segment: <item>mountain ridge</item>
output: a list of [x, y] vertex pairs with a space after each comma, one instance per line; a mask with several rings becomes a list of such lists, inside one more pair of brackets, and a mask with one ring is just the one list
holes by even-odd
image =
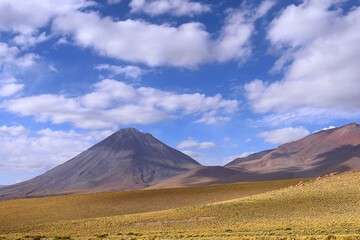
[[[245, 157], [235, 159], [224, 166], [217, 166], [216, 168], [204, 166], [193, 169], [185, 173], [166, 180], [150, 187], [151, 189], [176, 187], [197, 186], [201, 183], [203, 185], [208, 185], [237, 182], [258, 181], [278, 180], [300, 178], [315, 177], [328, 174], [332, 172], [341, 172], [360, 169], [360, 125], [355, 123], [351, 123], [334, 129], [323, 130], [309, 135], [299, 140], [283, 144], [276, 148], [262, 151], [251, 154]], [[220, 180], [218, 176], [223, 176]]]

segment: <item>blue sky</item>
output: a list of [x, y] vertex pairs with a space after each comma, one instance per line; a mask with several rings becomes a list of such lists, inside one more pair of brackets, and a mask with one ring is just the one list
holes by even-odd
[[205, 165], [222, 165], [239, 156], [279, 146], [280, 144], [295, 140], [322, 129], [360, 121], [360, 1], [333, 0], [279, 1], [274, 0], [254, 1], [138, 0], [108, 0], [98, 1], [74, 0], [1, 0], [0, 8], [0, 185], [10, 184], [31, 178], [71, 158], [121, 128], [132, 127], [152, 134], [165, 143], [184, 152]]

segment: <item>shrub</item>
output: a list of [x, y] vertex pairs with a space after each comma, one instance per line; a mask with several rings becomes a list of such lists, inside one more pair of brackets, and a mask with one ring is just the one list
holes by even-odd
[[105, 238], [109, 235], [107, 234], [104, 234], [100, 235], [94, 235], [98, 238]]
[[127, 235], [140, 236], [142, 235], [138, 233], [129, 232], [128, 234], [127, 232]]

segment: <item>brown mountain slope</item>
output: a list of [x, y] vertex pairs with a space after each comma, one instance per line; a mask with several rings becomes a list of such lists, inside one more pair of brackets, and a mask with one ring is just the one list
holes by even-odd
[[166, 179], [185, 172], [195, 167], [201, 166], [200, 164], [186, 155], [164, 144], [149, 134], [142, 133], [132, 128], [120, 130], [109, 137], [70, 160], [58, 166], [39, 176], [27, 181], [6, 187], [0, 189], [0, 199], [22, 197], [53, 195], [71, 193], [81, 193], [132, 190], [142, 189]]
[[223, 184], [237, 182], [241, 179], [242, 175], [239, 171], [234, 170], [227, 168], [219, 166], [201, 166], [187, 172], [177, 176], [170, 178], [159, 183], [149, 187], [148, 189], [173, 188], [189, 186], [197, 186], [217, 184]]
[[275, 149], [268, 150], [252, 154], [246, 157], [236, 159], [229, 163], [224, 167], [199, 167], [185, 173], [163, 181], [150, 187], [151, 188], [163, 188], [206, 185], [237, 182], [259, 181], [289, 179], [311, 177], [328, 174], [332, 172], [354, 170], [360, 169], [360, 134], [359, 125], [352, 123], [342, 127], [318, 132], [310, 135], [300, 140], [284, 144]]
[[247, 173], [256, 173], [262, 175], [275, 175], [283, 173], [287, 173], [290, 178], [307, 177], [313, 177], [326, 174], [337, 171], [355, 170], [360, 169], [360, 134], [359, 125], [352, 123], [342, 127], [321, 131], [310, 135], [300, 140], [284, 144], [257, 159], [247, 160], [253, 156], [251, 155], [245, 158], [240, 158], [228, 163], [225, 167], [241, 171]]

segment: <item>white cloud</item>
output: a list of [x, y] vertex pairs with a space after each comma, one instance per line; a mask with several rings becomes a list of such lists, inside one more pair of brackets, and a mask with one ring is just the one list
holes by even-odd
[[19, 53], [19, 49], [16, 47], [11, 47], [6, 44], [7, 43], [0, 42], [0, 65], [4, 64], [5, 63], [12, 63], [14, 62], [16, 58]]
[[121, 0], [107, 0], [107, 3], [113, 5], [113, 4], [117, 4], [121, 2]]
[[50, 64], [49, 66], [49, 70], [54, 72], [59, 73], [59, 71], [54, 65]]
[[23, 84], [19, 84], [11, 83], [12, 84], [8, 84], [0, 86], [0, 97], [4, 97], [13, 95], [18, 92], [24, 88], [24, 86]]
[[264, 141], [269, 143], [276, 144], [281, 144], [289, 142], [298, 140], [310, 134], [308, 130], [303, 127], [298, 127], [296, 128], [292, 127], [288, 127], [286, 128], [278, 129], [271, 131], [266, 131], [258, 134], [257, 136], [265, 139], [264, 140]]
[[142, 12], [147, 14], [153, 16], [164, 14], [169, 14], [177, 16], [191, 16], [200, 14], [211, 11], [210, 6], [199, 2], [194, 2], [187, 0], [132, 0], [129, 4], [132, 13], [137, 13]]
[[93, 2], [84, 0], [19, 0], [15, 1], [11, 0], [2, 0], [0, 3], [0, 31], [10, 31], [21, 34], [26, 35], [31, 35], [39, 29], [47, 25], [51, 19], [57, 16], [63, 15], [68, 13], [94, 4]]
[[35, 63], [35, 59], [39, 57], [37, 55], [32, 53], [28, 53], [24, 55], [20, 55], [20, 51], [17, 47], [11, 46], [5, 43], [1, 42], [0, 43], [0, 67], [5, 64], [9, 64], [20, 67], [27, 67], [31, 66]]
[[271, 8], [276, 5], [276, 0], [266, 0], [262, 2], [256, 10], [256, 13], [254, 15], [255, 18], [260, 18], [266, 15]]
[[245, 141], [245, 143], [247, 143], [251, 142], [252, 139], [251, 138], [247, 138]]
[[194, 122], [195, 123], [202, 123], [210, 125], [215, 124], [219, 122], [226, 121], [230, 121], [231, 119], [231, 118], [227, 116], [228, 117], [220, 116], [216, 116], [217, 112], [215, 111], [209, 111], [211, 112], [204, 113], [202, 117]]
[[99, 141], [97, 140], [102, 140], [106, 138], [107, 137], [108, 137], [114, 133], [114, 131], [108, 130], [105, 130], [101, 131], [92, 131], [87, 134], [88, 135], [93, 139]]
[[227, 100], [222, 98], [219, 94], [212, 97], [208, 97], [203, 94], [196, 93], [192, 94], [178, 94], [162, 91], [154, 88], [144, 87], [134, 88], [133, 86], [113, 80], [106, 79], [94, 85], [96, 91], [82, 96], [72, 98], [61, 95], [54, 95], [48, 94], [8, 100], [3, 102], [0, 107], [12, 112], [21, 114], [23, 116], [35, 116], [37, 121], [44, 122], [50, 121], [56, 124], [68, 122], [73, 123], [76, 127], [93, 129], [112, 128], [117, 127], [117, 125], [142, 124], [156, 123], [175, 116], [207, 114], [209, 112], [220, 115], [224, 114], [228, 115], [236, 111], [239, 103], [235, 100]]
[[50, 39], [50, 35], [48, 35], [44, 32], [39, 33], [39, 29], [46, 27], [51, 21], [53, 19], [59, 16], [65, 15], [79, 10], [95, 4], [93, 1], [81, 0], [19, 0], [15, 1], [11, 0], [2, 0], [0, 3], [0, 31], [10, 32], [16, 34], [11, 41], [13, 43], [25, 49]]
[[[24, 48], [29, 47], [55, 36], [60, 36], [58, 44], [73, 42], [77, 45], [95, 49], [100, 55], [135, 63], [144, 63], [150, 66], [162, 66], [167, 65], [194, 68], [203, 63], [217, 61], [222, 62], [233, 60], [243, 63], [251, 54], [250, 38], [254, 31], [254, 21], [264, 15], [273, 5], [272, 1], [264, 1], [257, 9], [235, 10], [229, 11], [225, 24], [220, 31], [220, 36], [216, 39], [206, 30], [204, 24], [197, 22], [191, 22], [175, 27], [168, 23], [159, 25], [140, 20], [133, 20], [129, 19], [121, 21], [115, 20], [108, 16], [103, 18], [99, 12], [89, 11], [80, 11], [96, 3], [91, 1], [81, 0], [30, 0], [20, 0], [16, 2], [5, 0], [0, 3], [0, 31], [10, 31], [16, 34], [12, 42]], [[201, 3], [181, 0], [171, 1], [167, 0], [137, 1], [129, 3], [133, 10], [150, 11], [154, 14], [166, 12], [177, 15], [191, 15], [210, 10], [209, 6]], [[50, 24], [52, 32], [48, 35], [40, 30]], [[109, 0], [108, 3], [118, 3], [117, 0]], [[134, 68], [125, 70], [126, 72], [135, 71]]]
[[191, 157], [192, 158], [196, 159], [198, 158], [202, 158], [206, 156], [205, 154], [197, 152], [194, 152], [189, 150], [185, 150], [181, 152], [183, 152], [183, 153]]
[[225, 165], [230, 162], [238, 158], [241, 158], [246, 157], [254, 153], [255, 152], [245, 152], [243, 153], [238, 155], [234, 155], [228, 156], [222, 158], [222, 164]]
[[50, 37], [51, 36], [47, 36], [45, 32], [42, 32], [41, 34], [37, 36], [29, 35], [24, 35], [20, 34], [14, 37], [12, 41], [16, 44], [22, 46], [22, 48], [27, 48], [31, 46], [33, 46], [37, 44], [45, 41], [49, 39]]
[[327, 130], [334, 129], [336, 127], [334, 126], [330, 126], [322, 129], [320, 130]]
[[254, 110], [261, 113], [272, 111], [280, 113], [299, 108], [316, 109], [332, 109], [336, 111], [359, 112], [360, 108], [360, 97], [359, 93], [360, 85], [359, 77], [360, 73], [360, 44], [360, 7], [355, 6], [348, 12], [340, 10], [334, 3], [339, 1], [322, 1], [308, 0], [297, 6], [291, 5], [286, 8], [277, 19], [273, 20], [267, 36], [273, 45], [282, 51], [283, 55], [275, 65], [276, 70], [285, 70], [284, 76], [282, 80], [271, 83], [256, 80], [246, 85], [247, 97], [251, 102]]
[[330, 126], [328, 127], [323, 128], [320, 130], [315, 130], [314, 133], [326, 130], [334, 129], [336, 127], [334, 126]]
[[296, 6], [297, 5], [292, 4], [288, 6], [281, 12], [280, 16], [276, 18], [271, 22], [268, 37], [272, 44], [278, 45], [282, 45], [286, 44], [292, 46], [298, 46], [313, 40], [319, 36], [324, 35], [330, 30], [331, 26], [336, 22], [338, 17], [342, 14], [336, 10], [329, 10], [329, 9], [335, 1], [329, 0], [321, 1], [307, 0]]
[[4, 125], [0, 127], [0, 136], [6, 135], [15, 136], [24, 135], [28, 134], [29, 130], [28, 130], [22, 126], [11, 126], [9, 127]]
[[96, 66], [95, 65], [95, 69], [100, 70], [107, 70], [111, 72], [115, 75], [119, 75], [124, 74], [126, 78], [133, 78], [135, 79], [140, 77], [147, 72], [141, 68], [137, 66], [130, 66], [132, 65], [126, 66], [120, 66], [105, 64], [101, 64]]
[[66, 37], [63, 37], [59, 38], [59, 39], [56, 44], [70, 44], [70, 42]]
[[[122, 21], [115, 20], [109, 17], [102, 17], [98, 12], [72, 12], [65, 15], [56, 17], [53, 22], [52, 27], [53, 32], [59, 34], [69, 36], [74, 43], [82, 47], [93, 48], [101, 55], [129, 62], [139, 63], [143, 63], [149, 66], [174, 66], [191, 68], [195, 68], [200, 64], [217, 61], [222, 62], [233, 60], [242, 63], [251, 55], [251, 37], [254, 32], [254, 24], [256, 20], [264, 15], [273, 5], [270, 1], [265, 1], [269, 4], [261, 5], [256, 9], [242, 9], [228, 11], [228, 15], [224, 25], [220, 30], [219, 38], [214, 38], [210, 33], [205, 30], [205, 25], [198, 22], [188, 22], [176, 27], [168, 23], [160, 25], [147, 22], [143, 20], [132, 20], [130, 19]], [[141, 5], [147, 2], [136, 1], [131, 3]], [[182, 5], [186, 1], [181, 1]]]
[[0, 80], [0, 97], [7, 97], [13, 95], [18, 92], [24, 88], [24, 85], [19, 83], [17, 83], [17, 79], [13, 78], [9, 78], [9, 79]]
[[73, 130], [67, 131], [69, 132], [63, 131], [54, 131], [48, 128], [46, 129], [44, 129], [37, 131], [37, 134], [49, 137], [64, 138], [81, 138], [82, 136], [81, 134], [77, 133]]
[[[23, 126], [9, 127], [4, 126], [0, 127], [0, 139], [1, 143], [0, 154], [0, 172], [25, 172], [41, 170], [47, 170], [72, 158], [89, 147], [93, 144], [93, 139], [90, 139], [83, 135], [76, 133], [73, 131], [68, 132], [62, 131], [53, 131], [49, 129], [46, 129], [38, 131], [39, 136], [30, 136], [28, 131]], [[1, 134], [3, 132], [6, 132], [10, 134]]]
[[210, 149], [215, 148], [217, 147], [215, 143], [213, 142], [206, 141], [204, 142], [199, 142], [191, 138], [187, 138], [189, 139], [183, 141], [178, 144], [177, 148], [182, 149], [188, 148], [193, 149]]
[[222, 62], [230, 60], [239, 60], [244, 61], [251, 53], [250, 38], [254, 30], [254, 25], [253, 19], [249, 21], [249, 17], [244, 12], [240, 11], [232, 11], [227, 18], [225, 26], [222, 28], [220, 36], [217, 40], [214, 54], [217, 56], [215, 57], [218, 61]]
[[331, 123], [331, 121], [338, 119], [351, 120], [357, 118], [360, 114], [360, 110], [356, 111], [347, 111], [337, 108], [311, 108], [306, 107], [302, 108], [297, 108], [293, 110], [289, 111], [285, 113], [276, 113], [263, 116], [260, 120], [256, 121], [256, 125], [264, 126], [287, 126], [295, 124], [313, 123], [315, 122], [319, 124], [324, 124]]
[[101, 18], [98, 13], [92, 12], [87, 13], [79, 12], [56, 18], [53, 23], [53, 31], [64, 34], [71, 34], [75, 43], [83, 47], [90, 47], [95, 49], [102, 55], [131, 62], [139, 62], [144, 63], [150, 66], [169, 65], [191, 67], [206, 60], [208, 56], [209, 34], [204, 30], [204, 26], [199, 23], [187, 23], [177, 27], [172, 27], [168, 25], [157, 25], [138, 20], [113, 21], [110, 17]]
[[17, 58], [15, 62], [12, 63], [15, 65], [21, 67], [29, 67], [35, 64], [35, 59], [38, 59], [39, 57], [38, 55], [31, 53], [27, 53], [29, 54], [26, 54], [21, 57]]

